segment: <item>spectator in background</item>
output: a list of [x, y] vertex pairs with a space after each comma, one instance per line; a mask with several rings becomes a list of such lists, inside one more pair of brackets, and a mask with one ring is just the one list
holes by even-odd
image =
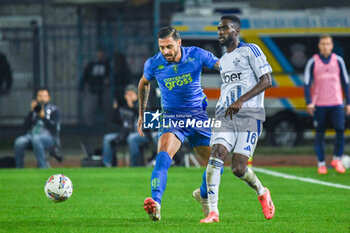
[[109, 77], [110, 71], [109, 62], [105, 55], [105, 51], [101, 48], [97, 50], [96, 56], [96, 60], [90, 61], [85, 67], [83, 72], [83, 76], [80, 83], [80, 93], [84, 92], [85, 85], [88, 85], [88, 90], [85, 100], [84, 98], [83, 119], [85, 124], [90, 125], [96, 122], [97, 110], [101, 110], [106, 120], [108, 121], [110, 113], [109, 109], [111, 104], [109, 104], [110, 93], [109, 84], [110, 82]]
[[115, 91], [115, 99], [118, 105], [122, 105], [125, 102], [123, 94], [124, 94], [124, 90], [126, 86], [132, 83], [131, 76], [131, 72], [124, 54], [117, 52], [116, 52], [114, 56], [114, 61], [115, 77], [114, 82], [115, 88], [114, 93]]
[[0, 53], [0, 96], [2, 96], [8, 94], [11, 88], [13, 80], [12, 76], [12, 72], [9, 64], [5, 55], [6, 54]]
[[334, 146], [333, 158], [331, 165], [340, 173], [344, 173], [345, 169], [340, 160], [344, 150], [344, 137], [345, 119], [342, 88], [346, 98], [346, 114], [349, 115], [350, 113], [349, 79], [343, 58], [332, 52], [333, 48], [333, 44], [332, 37], [328, 35], [324, 35], [320, 37], [318, 45], [319, 49], [319, 53], [314, 55], [308, 61], [305, 69], [304, 80], [305, 95], [307, 107], [307, 111], [314, 119], [314, 125], [316, 129], [315, 147], [315, 151], [318, 158], [318, 173], [323, 175], [327, 173], [324, 151], [324, 136], [328, 119], [330, 119], [336, 132], [336, 136]]
[[16, 168], [24, 168], [23, 158], [24, 160], [24, 153], [26, 149], [32, 148], [37, 159], [38, 167], [41, 168], [46, 168], [49, 166], [45, 155], [45, 150], [49, 150], [60, 145], [59, 133], [60, 129], [60, 112], [58, 108], [54, 105], [49, 103], [50, 101], [50, 96], [49, 92], [47, 88], [38, 88], [36, 99], [31, 101], [31, 110], [27, 116], [25, 120], [25, 127], [28, 131], [28, 133], [22, 136], [18, 137], [15, 141], [14, 150], [15, 154]]
[[126, 104], [119, 106], [115, 100], [114, 105], [114, 109], [113, 114], [114, 122], [120, 125], [121, 129], [119, 132], [107, 134], [104, 136], [103, 143], [103, 162], [104, 166], [109, 167], [113, 166], [113, 157], [118, 147], [127, 143], [130, 151], [130, 166], [143, 166], [143, 154], [140, 150], [142, 146], [149, 142], [150, 137], [136, 137], [135, 134], [138, 135], [137, 130], [138, 105], [137, 102], [138, 99], [137, 94], [137, 90], [136, 86], [132, 85], [128, 85], [125, 89], [124, 95], [124, 99]]

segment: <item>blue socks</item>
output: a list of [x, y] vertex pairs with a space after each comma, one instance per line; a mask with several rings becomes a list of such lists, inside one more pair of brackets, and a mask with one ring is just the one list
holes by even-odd
[[[207, 194], [207, 190], [206, 175], [206, 168], [205, 170], [202, 177], [202, 184], [200, 188], [201, 197], [204, 198], [208, 198]], [[224, 170], [224, 167], [222, 167], [221, 170], [221, 176]]]
[[[167, 152], [163, 151], [162, 151], [160, 152], [159, 152], [156, 158], [156, 163], [154, 168], [152, 172], [151, 181], [151, 191], [153, 200], [157, 201], [160, 205], [161, 203], [162, 196], [165, 190], [167, 182], [167, 172], [170, 167], [172, 160]], [[205, 170], [202, 177], [202, 184], [200, 188], [201, 196], [203, 198], [208, 198], [207, 193], [206, 172], [206, 170]], [[221, 170], [221, 174], [223, 173], [224, 169], [222, 166]]]
[[153, 200], [157, 201], [160, 205], [161, 203], [161, 199], [166, 187], [167, 179], [167, 172], [172, 162], [172, 160], [167, 152], [163, 151], [162, 151], [160, 152], [159, 152], [156, 158], [156, 163], [152, 173], [151, 180], [151, 191]]

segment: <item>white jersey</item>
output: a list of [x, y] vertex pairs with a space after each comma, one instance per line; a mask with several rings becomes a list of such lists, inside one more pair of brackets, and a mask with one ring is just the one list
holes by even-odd
[[[253, 88], [258, 82], [260, 77], [265, 74], [273, 72], [269, 63], [267, 62], [266, 57], [260, 48], [254, 44], [240, 42], [239, 46], [233, 51], [229, 53], [225, 53], [220, 60], [220, 72], [223, 82], [221, 89], [221, 95], [216, 106], [216, 116], [224, 114], [226, 109], [241, 96]], [[256, 96], [244, 102], [243, 106], [236, 115], [245, 117], [248, 116], [263, 121], [265, 120], [264, 99], [264, 91]]]

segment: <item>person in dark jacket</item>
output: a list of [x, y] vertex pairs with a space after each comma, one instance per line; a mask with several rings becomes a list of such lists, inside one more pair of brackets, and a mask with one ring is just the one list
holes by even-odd
[[6, 57], [3, 53], [0, 53], [0, 96], [8, 94], [11, 88], [13, 80], [12, 76], [12, 72], [9, 64]]
[[115, 100], [114, 106], [114, 110], [113, 114], [114, 122], [118, 124], [121, 128], [119, 132], [111, 133], [105, 135], [103, 141], [103, 148], [102, 152], [103, 156], [103, 165], [110, 168], [113, 164], [113, 158], [114, 154], [119, 146], [123, 145], [128, 144], [130, 155], [130, 166], [140, 166], [144, 165], [143, 159], [143, 154], [141, 148], [143, 146], [147, 143], [154, 143], [154, 139], [153, 139], [151, 134], [147, 134], [147, 137], [138, 137], [137, 128], [138, 111], [137, 96], [137, 87], [131, 84], [125, 87], [124, 98], [125, 104], [119, 106]]
[[88, 86], [88, 91], [86, 92], [84, 108], [84, 115], [83, 119], [85, 124], [90, 125], [96, 122], [97, 110], [101, 109], [104, 115], [104, 118], [108, 120], [109, 112], [109, 107], [112, 104], [108, 104], [108, 100], [110, 95], [110, 79], [109, 81], [110, 69], [109, 62], [105, 55], [105, 51], [102, 49], [98, 49], [96, 56], [96, 60], [91, 61], [85, 66], [79, 88], [81, 93], [83, 93], [86, 85]]
[[24, 168], [23, 158], [24, 159], [25, 150], [31, 147], [32, 148], [37, 159], [37, 166], [40, 168], [46, 168], [49, 166], [45, 155], [45, 150], [49, 150], [54, 147], [60, 145], [59, 130], [60, 132], [60, 112], [56, 105], [50, 104], [50, 96], [49, 92], [47, 88], [38, 88], [36, 99], [32, 101], [31, 106], [31, 110], [25, 119], [25, 128], [29, 131], [24, 135], [19, 137], [15, 140], [14, 149], [16, 165], [17, 168]]
[[114, 69], [115, 73], [114, 80], [114, 94], [115, 100], [119, 106], [120, 106], [125, 103], [124, 94], [126, 86], [132, 83], [131, 71], [130, 69], [125, 55], [117, 51], [114, 55]]
[[103, 162], [104, 166], [110, 167], [112, 166], [113, 156], [115, 152], [116, 147], [126, 143], [126, 139], [130, 132], [135, 131], [136, 118], [137, 114], [137, 90], [135, 86], [131, 85], [126, 87], [124, 97], [125, 104], [120, 106], [118, 104], [116, 100], [114, 103], [113, 120], [116, 124], [120, 125], [121, 130], [119, 132], [111, 133], [105, 135], [103, 141]]

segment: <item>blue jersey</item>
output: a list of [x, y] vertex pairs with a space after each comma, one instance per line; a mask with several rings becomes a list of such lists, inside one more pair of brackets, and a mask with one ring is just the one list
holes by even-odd
[[149, 81], [156, 79], [161, 92], [161, 103], [163, 111], [175, 113], [194, 113], [203, 111], [203, 90], [201, 86], [201, 75], [202, 67], [204, 66], [212, 68], [219, 59], [212, 54], [212, 53], [197, 47], [181, 47], [182, 55], [180, 62], [176, 63], [168, 62], [160, 52], [146, 61], [144, 67], [144, 76]]

